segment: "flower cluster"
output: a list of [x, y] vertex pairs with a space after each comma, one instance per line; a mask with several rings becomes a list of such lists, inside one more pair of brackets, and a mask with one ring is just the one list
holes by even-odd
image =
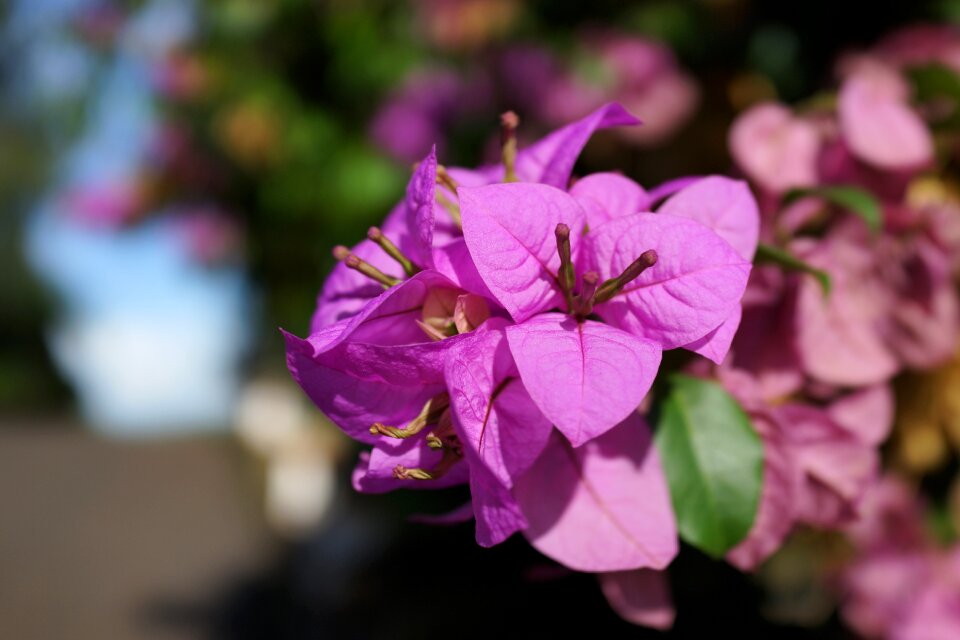
[[408, 161], [419, 159], [432, 143], [442, 152], [447, 135], [494, 109], [499, 96], [524, 115], [526, 125], [557, 126], [581, 117], [611, 100], [619, 102], [632, 112], [644, 114], [646, 126], [621, 129], [617, 133], [621, 139], [641, 147], [662, 143], [691, 119], [699, 103], [700, 91], [698, 85], [680, 66], [669, 48], [656, 41], [612, 30], [588, 31], [579, 34], [573, 54], [562, 57], [540, 44], [513, 44], [485, 57], [483, 63], [459, 71], [441, 66], [420, 68], [409, 74], [387, 98], [371, 121], [370, 134], [376, 145], [398, 159]]
[[[944, 33], [940, 47], [905, 56], [899, 36], [870, 54], [850, 58], [840, 65], [842, 83], [836, 96], [793, 109], [777, 104], [762, 104], [749, 109], [733, 124], [729, 139], [732, 156], [758, 192], [761, 205], [761, 239], [800, 269], [790, 273], [772, 264], [754, 269], [743, 300], [743, 328], [734, 341], [730, 356], [715, 374], [749, 413], [765, 444], [763, 497], [749, 536], [728, 556], [734, 564], [750, 570], [775, 551], [796, 524], [836, 529], [858, 518], [861, 498], [874, 483], [879, 469], [879, 447], [894, 424], [892, 378], [904, 370], [929, 370], [951, 360], [959, 347], [960, 305], [954, 277], [960, 237], [960, 209], [927, 174], [935, 163], [931, 111], [911, 98], [905, 68], [941, 57], [940, 62], [950, 63]], [[810, 274], [811, 270], [829, 278], [829, 292]]]
[[741, 319], [741, 303], [759, 233], [758, 207], [745, 183], [717, 176], [675, 181], [649, 191], [622, 175], [602, 172], [571, 180], [573, 164], [595, 129], [639, 123], [618, 104], [610, 104], [518, 151], [515, 115], [503, 115], [503, 163], [474, 170], [441, 166], [433, 152], [417, 165], [404, 200], [359, 245], [334, 249], [340, 262], [322, 289], [307, 339], [286, 334], [288, 367], [311, 400], [348, 435], [371, 446], [353, 474], [356, 489], [370, 492], [470, 484], [471, 504], [448, 517], [475, 517], [477, 543], [490, 547], [519, 531], [542, 553], [574, 570], [603, 574], [603, 590], [619, 612], [636, 623], [669, 624], [669, 610], [631, 608], [635, 593], [666, 603], [665, 589], [654, 571], [666, 567], [678, 551], [677, 528], [665, 477], [645, 419], [638, 410], [658, 373], [662, 350], [685, 348], [718, 363], [724, 359]]

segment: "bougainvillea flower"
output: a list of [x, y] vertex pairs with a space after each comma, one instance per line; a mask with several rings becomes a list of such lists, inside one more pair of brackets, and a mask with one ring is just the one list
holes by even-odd
[[773, 103], [764, 103], [750, 108], [737, 118], [730, 130], [729, 137], [729, 147], [734, 160], [747, 176], [765, 190], [775, 194], [783, 193], [792, 188], [814, 186], [817, 182], [818, 173], [817, 164], [821, 145], [820, 134], [814, 124], [796, 116], [785, 106]]
[[888, 435], [893, 419], [892, 394], [888, 386], [880, 385], [842, 396], [824, 408], [796, 402], [774, 405], [762, 397], [758, 383], [742, 372], [720, 369], [722, 383], [742, 402], [764, 443], [765, 452], [763, 486], [756, 519], [747, 537], [727, 555], [729, 561], [743, 570], [752, 570], [777, 549], [797, 523], [834, 529], [849, 523], [857, 516], [861, 500], [874, 481], [879, 465], [878, 445]]
[[[704, 337], [727, 320], [737, 308], [751, 266], [725, 240], [705, 226], [688, 218], [662, 213], [638, 213], [614, 218], [594, 229], [581, 241], [587, 215], [575, 198], [550, 186], [514, 183], [459, 189], [465, 242], [479, 274], [491, 294], [518, 324], [507, 329], [511, 350], [527, 388], [542, 412], [577, 446], [602, 433], [627, 417], [647, 392], [659, 365], [660, 350], [679, 347]], [[628, 382], [600, 403], [595, 400], [619, 381]], [[574, 292], [576, 263], [584, 281], [579, 292]], [[548, 311], [564, 307], [570, 316]], [[588, 318], [594, 312], [608, 325]]]
[[[504, 178], [506, 170], [503, 164], [472, 170], [453, 167], [443, 170], [453, 183], [438, 185], [438, 167], [435, 148], [419, 164], [408, 185], [406, 198], [391, 211], [380, 228], [374, 232], [394, 245], [409, 259], [412, 268], [402, 265], [384, 249], [382, 240], [365, 239], [348, 251], [393, 280], [402, 280], [413, 271], [435, 266], [455, 283], [476, 294], [486, 295], [483, 284], [477, 277], [462, 240], [459, 228], [451, 219], [449, 208], [459, 211], [452, 185], [475, 186], [501, 182]], [[622, 125], [634, 125], [640, 122], [618, 105], [611, 102], [580, 120], [557, 130], [531, 146], [517, 150], [513, 170], [517, 180], [542, 183], [565, 188], [580, 152], [597, 129]], [[320, 292], [311, 326], [312, 331], [357, 313], [364, 305], [382, 292], [384, 284], [342, 263], [336, 266]]]
[[796, 344], [802, 368], [807, 374], [820, 381], [841, 386], [863, 386], [886, 381], [898, 371], [899, 363], [880, 331], [890, 305], [889, 290], [873, 276], [874, 257], [868, 246], [837, 236], [820, 242], [806, 241], [794, 243], [795, 253], [817, 268], [823, 269], [831, 275], [832, 291], [827, 297], [813, 278], [801, 278], [797, 297]]
[[422, 326], [438, 296], [449, 297], [465, 295], [441, 275], [432, 271], [424, 271], [389, 289], [365, 306], [359, 314], [315, 332], [305, 340], [286, 333], [289, 368], [306, 393], [321, 410], [353, 438], [370, 443], [378, 442], [379, 437], [369, 432], [373, 423], [402, 424], [414, 418], [429, 399], [444, 391], [442, 369], [446, 351], [464, 337], [458, 334], [439, 342]]
[[643, 114], [649, 124], [641, 129], [623, 130], [617, 134], [632, 142], [643, 145], [656, 145], [678, 130], [695, 113], [699, 100], [699, 88], [694, 80], [681, 69], [670, 49], [655, 41], [608, 30], [585, 33], [581, 41], [583, 46], [575, 55], [587, 64], [581, 65], [591, 71], [590, 75], [573, 72], [556, 74], [545, 95], [539, 95], [539, 108], [547, 120], [557, 122], [573, 119], [594, 108], [605, 100], [613, 98], [622, 103], [632, 112]]
[[453, 420], [469, 462], [471, 492], [477, 524], [477, 541], [484, 546], [494, 545], [520, 529], [540, 551], [571, 568], [588, 571], [613, 571], [646, 567], [663, 568], [676, 553], [676, 532], [664, 477], [650, 439], [649, 430], [636, 413], [615, 428], [577, 449], [558, 433], [533, 400], [511, 354], [509, 331], [518, 327], [506, 325], [506, 331], [497, 329], [493, 320], [486, 331], [478, 332], [451, 352], [446, 371]]
[[894, 71], [877, 62], [858, 65], [854, 73], [844, 81], [838, 96], [838, 115], [842, 135], [854, 154], [865, 163], [887, 170], [910, 169], [925, 165], [933, 159], [933, 137], [926, 123], [909, 105], [909, 91], [906, 82]]
[[637, 568], [663, 569], [678, 551], [675, 523], [665, 478], [647, 426], [638, 414], [632, 414], [630, 418], [601, 436], [576, 449], [557, 432], [553, 433], [544, 451], [529, 472], [520, 478], [515, 489], [516, 498], [529, 524], [523, 533], [533, 546], [546, 555], [573, 569], [591, 572], [619, 571]]
[[957, 637], [960, 629], [960, 549], [956, 545], [945, 550], [925, 529], [923, 524], [928, 518], [923, 504], [914, 490], [892, 475], [875, 485], [865, 499], [861, 518], [849, 531], [853, 556], [840, 575], [841, 614], [846, 623], [864, 637], [887, 637], [908, 640], [942, 639]]

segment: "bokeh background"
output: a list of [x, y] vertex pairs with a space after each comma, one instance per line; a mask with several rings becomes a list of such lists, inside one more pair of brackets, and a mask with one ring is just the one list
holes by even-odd
[[[798, 101], [833, 83], [837, 59], [909, 23], [960, 20], [960, 2], [877, 2], [854, 14], [833, 0], [793, 3], [741, 0], [541, 2], [502, 0], [145, 0], [7, 0], [0, 13], [0, 638], [428, 638], [585, 632], [601, 637], [641, 637], [654, 633], [622, 623], [608, 608], [589, 576], [567, 574], [516, 539], [490, 551], [475, 547], [470, 525], [436, 529], [415, 522], [414, 514], [438, 512], [463, 500], [457, 492], [355, 496], [348, 484], [357, 449], [305, 402], [286, 372], [279, 326], [303, 336], [336, 244], [354, 244], [400, 200], [413, 163], [436, 142], [442, 163], [469, 166], [497, 156], [497, 114], [511, 108], [521, 116], [521, 145], [609, 100], [618, 100], [649, 123], [638, 134], [603, 132], [588, 146], [579, 171], [618, 169], [648, 186], [678, 175], [731, 171], [726, 134], [736, 113], [761, 100]], [[758, 577], [751, 578], [687, 549], [676, 565], [677, 638], [717, 628], [790, 637], [847, 637], [803, 553], [787, 550]], [[955, 459], [946, 453], [925, 482], [943, 492], [956, 471]]]

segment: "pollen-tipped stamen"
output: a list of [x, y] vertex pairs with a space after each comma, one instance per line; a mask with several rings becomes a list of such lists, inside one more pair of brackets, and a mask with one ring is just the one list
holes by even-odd
[[462, 455], [450, 449], [444, 449], [441, 459], [432, 469], [410, 468], [398, 464], [393, 470], [393, 478], [400, 480], [435, 480], [444, 476], [457, 463], [462, 459]]
[[593, 303], [597, 304], [605, 302], [609, 300], [619, 293], [627, 284], [635, 279], [647, 269], [656, 264], [658, 257], [656, 251], [651, 249], [644, 252], [617, 277], [604, 281], [597, 290], [593, 298]]
[[334, 248], [333, 254], [336, 259], [344, 263], [347, 267], [357, 271], [386, 287], [387, 289], [400, 283], [400, 279], [388, 275], [358, 257], [354, 254], [346, 247], [341, 245]]
[[501, 115], [500, 119], [501, 127], [501, 155], [505, 170], [504, 182], [517, 182], [518, 178], [516, 173], [517, 143], [516, 131], [519, 125], [519, 118], [515, 112], [511, 111], [507, 111]]
[[557, 244], [557, 248], [561, 264], [558, 272], [557, 281], [564, 295], [565, 302], [567, 306], [568, 311], [572, 312], [574, 307], [573, 292], [575, 284], [575, 272], [572, 257], [570, 238], [570, 230], [569, 226], [563, 223], [559, 223], [555, 229], [555, 235]]
[[587, 317], [592, 311], [594, 300], [594, 296], [597, 290], [597, 286], [599, 282], [599, 275], [594, 271], [589, 271], [582, 276], [582, 285], [581, 290], [574, 300], [575, 314], [580, 317]]
[[379, 246], [382, 250], [402, 267], [407, 276], [411, 276], [420, 271], [419, 268], [406, 256], [402, 252], [389, 238], [385, 236], [380, 228], [374, 226], [369, 228], [367, 235], [368, 238]]
[[377, 422], [370, 426], [370, 434], [378, 435], [401, 439], [407, 438], [417, 434], [429, 425], [438, 424], [443, 414], [449, 407], [449, 396], [446, 392], [436, 395], [428, 401], [417, 416], [403, 428], [396, 427]]

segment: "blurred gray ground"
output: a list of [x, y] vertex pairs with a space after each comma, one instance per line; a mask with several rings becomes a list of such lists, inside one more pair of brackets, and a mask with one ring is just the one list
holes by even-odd
[[22, 640], [161, 638], [202, 637], [194, 618], [202, 618], [214, 595], [270, 560], [272, 542], [261, 518], [256, 469], [231, 439], [210, 437], [152, 442], [116, 442], [102, 439], [74, 425], [0, 421], [0, 638]]

